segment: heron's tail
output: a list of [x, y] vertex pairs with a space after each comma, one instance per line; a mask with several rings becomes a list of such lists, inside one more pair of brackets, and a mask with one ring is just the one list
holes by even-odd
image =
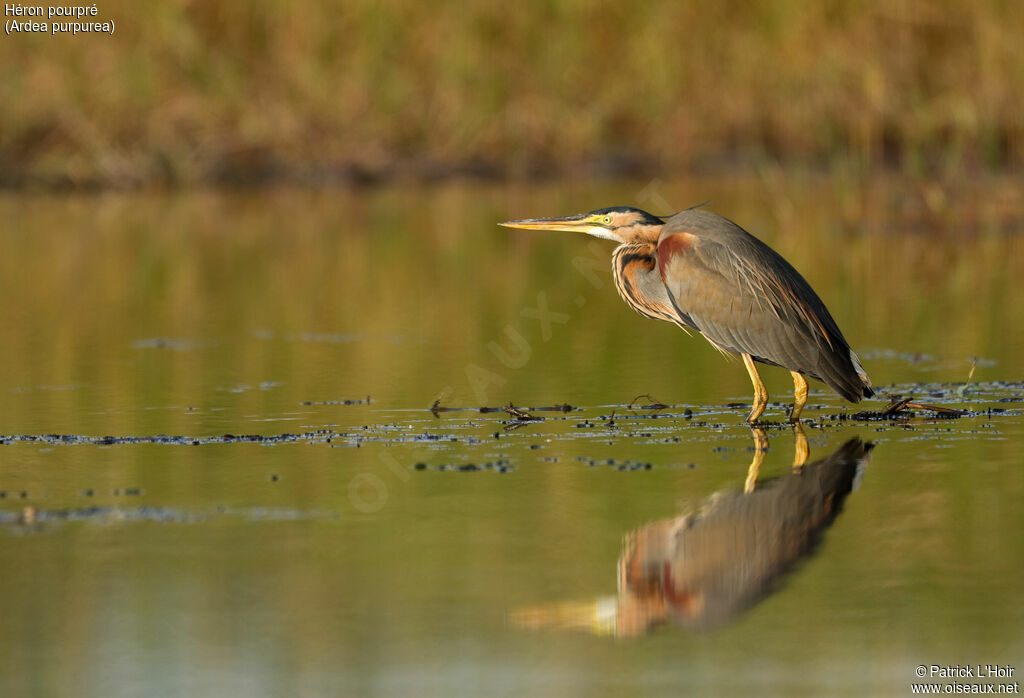
[[861, 382], [862, 397], [872, 397], [874, 394], [870, 380], [860, 362], [859, 358], [851, 348], [849, 354], [855, 371]]
[[863, 399], [874, 395], [871, 383], [855, 352], [844, 346], [825, 353], [822, 357], [817, 377], [850, 402], [857, 403]]

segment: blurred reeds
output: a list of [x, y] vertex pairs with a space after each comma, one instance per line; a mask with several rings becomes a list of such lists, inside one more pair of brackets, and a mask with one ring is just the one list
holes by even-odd
[[802, 0], [620, 3], [559, 0], [514, 5], [487, 0], [448, 3], [354, 0], [342, 3], [256, 1], [233, 3], [180, 0], [147, 4], [112, 0], [100, 4], [98, 20], [115, 20], [115, 35], [11, 34], [0, 39], [0, 186], [87, 187], [224, 183], [372, 181], [397, 177], [587, 175], [692, 171], [780, 162], [818, 168], [894, 168], [911, 174], [1010, 169], [1024, 162], [1024, 50], [1024, 4], [1004, 1], [806, 2]]

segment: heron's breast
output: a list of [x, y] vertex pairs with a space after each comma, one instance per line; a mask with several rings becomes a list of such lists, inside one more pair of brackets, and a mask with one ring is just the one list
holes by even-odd
[[613, 260], [616, 286], [620, 295], [629, 305], [642, 314], [652, 318], [675, 322], [671, 301], [656, 269], [657, 261], [654, 244], [633, 244], [623, 246], [616, 250]]

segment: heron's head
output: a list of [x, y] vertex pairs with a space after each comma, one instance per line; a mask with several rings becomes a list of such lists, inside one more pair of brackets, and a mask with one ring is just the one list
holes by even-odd
[[662, 218], [633, 207], [612, 207], [566, 217], [526, 219], [500, 223], [502, 226], [521, 229], [578, 232], [622, 243], [643, 241], [656, 242], [661, 228], [664, 223]]

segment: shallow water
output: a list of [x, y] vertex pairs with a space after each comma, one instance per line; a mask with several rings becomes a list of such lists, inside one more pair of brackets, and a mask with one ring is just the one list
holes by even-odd
[[[620, 182], [538, 189], [455, 185], [426, 189], [0, 199], [0, 396], [0, 549], [7, 571], [0, 579], [0, 694], [11, 695], [666, 694], [712, 691], [720, 695], [907, 695], [919, 664], [1019, 664], [1024, 648], [1024, 610], [1021, 606], [1024, 394], [1019, 358], [1024, 350], [1024, 199], [1019, 181], [999, 179], [944, 189], [907, 181], [834, 182], [766, 177], [756, 181]], [[645, 633], [611, 625], [624, 540], [650, 524], [736, 500], [743, 506], [790, 478], [798, 436], [784, 422], [789, 376], [776, 368], [761, 372], [773, 396], [758, 491], [742, 496], [755, 444], [743, 422], [751, 392], [741, 363], [724, 359], [702, 340], [634, 314], [615, 296], [608, 267], [611, 247], [566, 234], [513, 232], [493, 225], [508, 218], [571, 213], [614, 203], [641, 205], [659, 213], [705, 200], [777, 248], [810, 280], [860, 354], [882, 398], [854, 407], [814, 383], [806, 416], [811, 472], [852, 438], [875, 444], [851, 491], [831, 498], [801, 553], [775, 565], [751, 597], [714, 628], [692, 631], [663, 610], [711, 602], [664, 603]], [[884, 407], [890, 394], [968, 411], [954, 420], [921, 409], [870, 422], [850, 417]], [[735, 533], [719, 546], [729, 571], [768, 568], [742, 559]], [[544, 420], [525, 422], [497, 409], [511, 402], [522, 408], [570, 405], [569, 411], [526, 410]]]

